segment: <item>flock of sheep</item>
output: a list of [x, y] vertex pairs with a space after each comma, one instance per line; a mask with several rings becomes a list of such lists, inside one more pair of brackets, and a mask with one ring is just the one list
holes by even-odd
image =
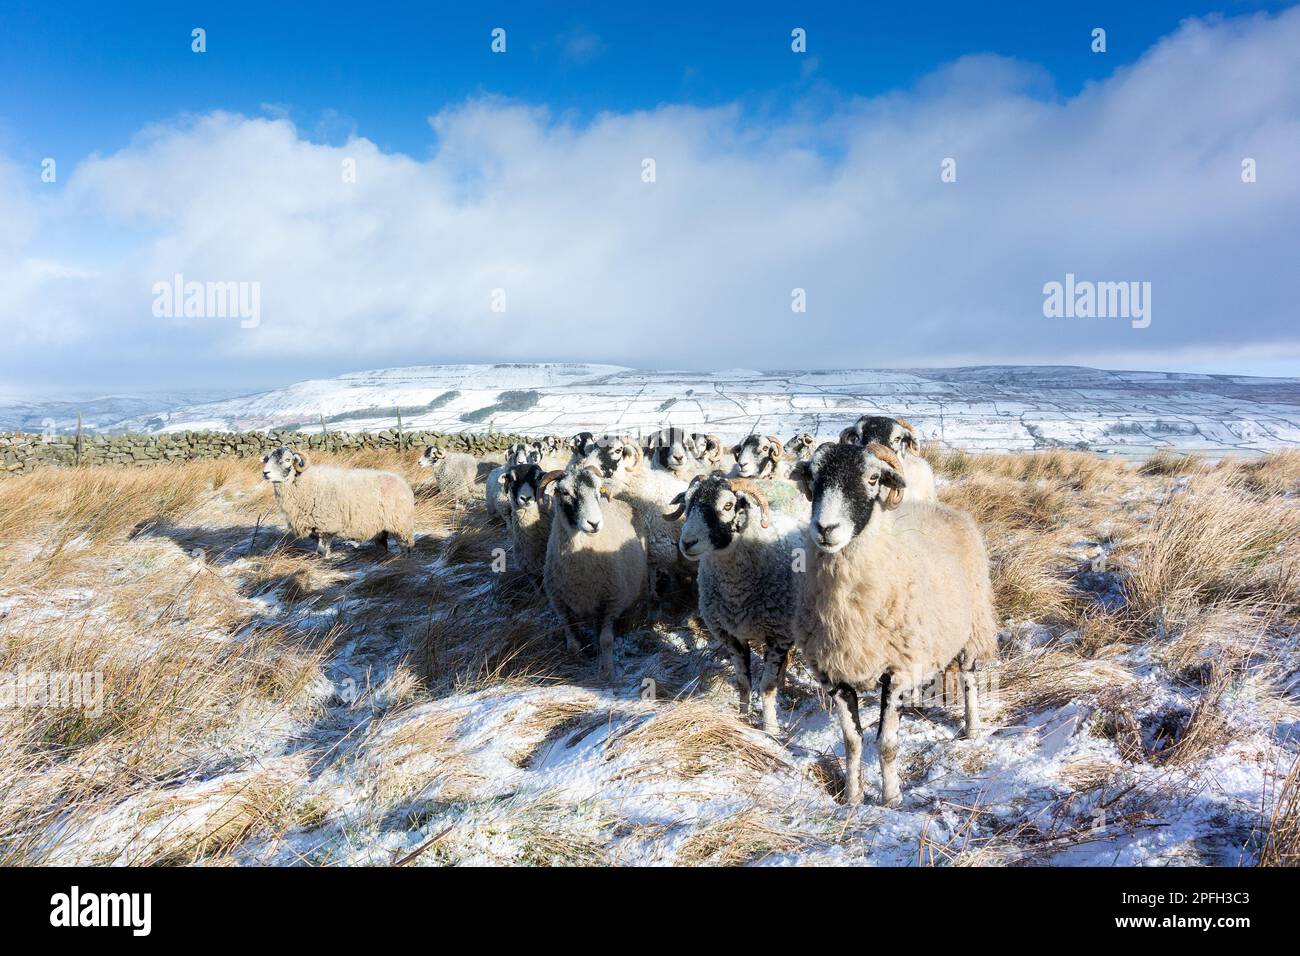
[[[881, 713], [877, 732], [884, 805], [901, 804], [896, 761], [899, 708], [904, 698], [953, 666], [960, 670], [965, 709], [964, 736], [980, 730], [975, 665], [996, 655], [996, 634], [987, 556], [979, 530], [970, 515], [936, 502], [933, 472], [918, 452], [916, 432], [905, 420], [868, 414], [830, 443], [802, 433], [786, 443], [754, 433], [727, 450], [716, 436], [666, 429], [646, 439], [583, 432], [566, 442], [549, 438], [510, 447], [506, 462], [484, 464], [467, 455], [429, 446], [418, 463], [431, 469], [439, 492], [466, 502], [485, 481], [487, 510], [507, 527], [515, 569], [540, 581], [573, 649], [597, 655], [603, 679], [614, 677], [613, 647], [619, 621], [640, 603], [682, 588], [696, 592], [700, 618], [731, 655], [742, 716], [751, 708], [751, 646], [762, 647], [761, 725], [777, 733], [776, 697], [795, 646], [833, 702], [845, 741], [845, 802], [861, 802], [859, 690], [879, 686]], [[263, 458], [263, 471], [293, 534], [316, 537], [319, 551], [328, 557], [331, 539], [375, 540], [385, 548], [390, 534], [406, 549], [414, 542], [414, 495], [403, 477], [390, 472], [312, 464], [305, 453], [283, 446]]]

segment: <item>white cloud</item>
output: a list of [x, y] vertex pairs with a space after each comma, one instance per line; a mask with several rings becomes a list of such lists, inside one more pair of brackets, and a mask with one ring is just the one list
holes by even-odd
[[[484, 97], [431, 118], [437, 148], [427, 161], [383, 152], [365, 138], [334, 145], [309, 142], [287, 119], [210, 114], [148, 129], [117, 154], [87, 159], [52, 189], [0, 162], [0, 320], [9, 352], [0, 354], [0, 374], [21, 379], [140, 385], [143, 369], [159, 385], [285, 380], [350, 368], [458, 359], [578, 359], [650, 366], [779, 367], [1038, 361], [1159, 366], [1206, 354], [1300, 356], [1293, 285], [1300, 207], [1300, 14], [1300, 8], [1277, 16], [1188, 22], [1134, 65], [1064, 101], [1052, 96], [1042, 69], [988, 55], [963, 58], [906, 90], [876, 99], [842, 99], [815, 115], [756, 119], [741, 108], [665, 107], [574, 124], [536, 108]], [[1114, 320], [1048, 320], [1041, 315], [1042, 284], [1069, 273], [1096, 280], [1145, 280], [1153, 283], [1153, 323], [1140, 332]], [[159, 320], [151, 314], [151, 286], [179, 272], [192, 281], [260, 281], [262, 322], [250, 331], [229, 320]], [[1241, 159], [1258, 161], [1259, 182], [1240, 182]], [[808, 313], [790, 313], [794, 287], [807, 289]], [[957, 183], [938, 179], [944, 157], [957, 159]], [[640, 179], [645, 156], [656, 159], [657, 182]], [[506, 291], [507, 313], [489, 310], [495, 288]], [[346, 159], [356, 160], [356, 183], [342, 181]]]

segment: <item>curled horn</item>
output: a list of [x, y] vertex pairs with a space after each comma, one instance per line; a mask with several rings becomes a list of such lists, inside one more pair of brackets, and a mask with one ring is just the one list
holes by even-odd
[[305, 451], [295, 450], [293, 453], [292, 466], [295, 473], [301, 473], [311, 464], [310, 459]]
[[879, 443], [871, 442], [866, 446], [867, 450], [894, 472], [894, 476], [887, 484], [888, 490], [882, 501], [884, 507], [889, 510], [896, 508], [902, 503], [904, 491], [906, 484], [902, 474], [903, 468], [901, 462], [893, 450]]
[[775, 450], [775, 454], [773, 456], [773, 461], [779, 460], [784, 455], [784, 444], [775, 436], [767, 436], [768, 440]]
[[769, 525], [770, 510], [768, 500], [751, 480], [740, 478], [733, 478], [728, 480], [728, 486], [734, 492], [742, 492], [749, 495], [756, 500], [760, 508], [761, 516], [761, 526], [766, 529]]
[[706, 446], [706, 456], [710, 461], [715, 463], [719, 461], [721, 457], [722, 449], [721, 441], [718, 436], [710, 434], [705, 434]]
[[644, 456], [639, 443], [629, 437], [624, 437], [623, 444], [625, 451], [625, 456], [630, 449], [635, 455], [635, 459], [631, 469], [639, 468], [643, 461]]
[[554, 470], [544, 474], [536, 486], [536, 494], [538, 499], [541, 499], [549, 485], [556, 480], [563, 477], [565, 473], [563, 470]]
[[669, 503], [670, 506], [676, 506], [671, 510], [662, 512], [662, 516], [667, 520], [674, 521], [681, 517], [685, 510], [686, 506], [685, 499], [687, 493], [683, 491], [674, 496]]

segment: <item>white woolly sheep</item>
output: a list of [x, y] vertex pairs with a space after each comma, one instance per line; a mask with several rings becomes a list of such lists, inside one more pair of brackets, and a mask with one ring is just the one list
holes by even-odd
[[486, 476], [486, 509], [489, 517], [498, 518], [504, 521], [510, 517], [510, 505], [507, 486], [507, 473], [514, 466], [528, 463], [531, 457], [531, 444], [515, 443], [508, 447], [505, 462], [491, 469]]
[[749, 478], [788, 478], [790, 473], [790, 463], [785, 460], [783, 444], [774, 436], [765, 436], [757, 434], [750, 434], [739, 444], [732, 446], [731, 453], [736, 461], [731, 473], [734, 477]]
[[987, 554], [978, 528], [970, 515], [934, 502], [906, 502], [906, 483], [898, 457], [884, 445], [825, 444], [816, 450], [807, 470], [806, 484], [814, 505], [807, 535], [811, 548], [795, 624], [796, 644], [823, 687], [832, 693], [844, 738], [846, 761], [846, 802], [860, 803], [862, 731], [858, 714], [858, 689], [880, 683], [881, 711], [878, 739], [884, 805], [897, 806], [902, 802], [896, 765], [899, 697], [920, 687], [958, 661], [965, 701], [964, 736], [975, 736], [980, 728], [974, 664], [996, 656], [996, 637]]
[[540, 481], [540, 493], [551, 500], [552, 522], [545, 559], [542, 583], [552, 606], [563, 623], [569, 648], [581, 648], [584, 634], [598, 646], [601, 676], [606, 681], [614, 679], [613, 650], [615, 621], [633, 606], [646, 589], [647, 565], [644, 540], [633, 525], [631, 507], [625, 502], [613, 500], [607, 487], [593, 468], [573, 468], [565, 472], [550, 472]]
[[458, 507], [475, 497], [475, 485], [478, 475], [479, 463], [473, 456], [459, 452], [450, 452], [438, 446], [427, 446], [417, 464], [422, 468], [431, 468], [432, 479], [440, 494], [448, 496]]
[[687, 434], [679, 428], [671, 427], [663, 429], [644, 440], [644, 456], [652, 470], [668, 472], [684, 480], [710, 470], [721, 461], [721, 441], [715, 436], [698, 433]]
[[678, 551], [679, 523], [665, 514], [670, 502], [686, 488], [686, 483], [670, 473], [645, 467], [642, 449], [631, 436], [604, 435], [588, 444], [586, 453], [578, 462], [578, 466], [595, 468], [615, 496], [633, 506], [633, 522], [646, 541], [653, 590], [658, 595], [675, 585], [684, 585], [693, 575], [693, 569]]
[[937, 501], [937, 493], [933, 471], [930, 465], [919, 453], [919, 442], [915, 427], [903, 419], [874, 415], [863, 415], [855, 423], [840, 433], [840, 442], [864, 446], [873, 442], [889, 447], [903, 463], [903, 473], [907, 486], [909, 499], [913, 501]]
[[510, 509], [510, 536], [515, 567], [527, 575], [538, 575], [543, 571], [551, 524], [551, 512], [542, 506], [538, 490], [545, 473], [537, 464], [517, 464], [506, 472], [506, 496]]
[[784, 456], [791, 464], [809, 459], [814, 451], [817, 444], [815, 436], [807, 431], [793, 435], [784, 445]]
[[272, 483], [276, 500], [292, 533], [299, 537], [316, 535], [318, 552], [329, 558], [332, 539], [337, 536], [361, 542], [372, 540], [387, 550], [388, 534], [395, 536], [403, 550], [414, 545], [414, 494], [403, 476], [387, 471], [312, 464], [306, 453], [281, 446], [263, 457], [263, 477]]
[[749, 714], [751, 702], [750, 643], [758, 643], [764, 647], [764, 666], [760, 690], [764, 731], [778, 733], [775, 699], [786, 672], [794, 639], [792, 627], [799, 587], [795, 569], [796, 552], [803, 549], [803, 531], [799, 524], [788, 516], [770, 513], [766, 499], [752, 481], [718, 476], [697, 476], [675, 502], [685, 513], [679, 548], [686, 558], [699, 562], [699, 614], [712, 634], [730, 651], [736, 674], [736, 683], [742, 717]]

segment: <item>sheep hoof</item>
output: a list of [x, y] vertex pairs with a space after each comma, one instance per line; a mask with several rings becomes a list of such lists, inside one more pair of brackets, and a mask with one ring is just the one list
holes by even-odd
[[896, 793], [891, 795], [887, 794], [882, 797], [881, 805], [887, 808], [896, 809], [902, 806], [902, 801], [901, 794]]

